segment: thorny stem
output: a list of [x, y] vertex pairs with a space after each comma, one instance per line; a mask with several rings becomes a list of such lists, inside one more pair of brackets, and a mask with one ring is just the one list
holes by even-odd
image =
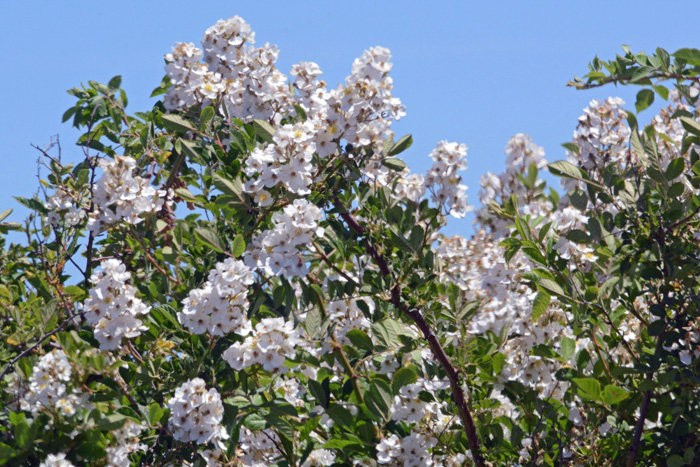
[[[464, 391], [459, 382], [459, 374], [442, 347], [432, 329], [418, 309], [409, 309], [407, 305], [401, 301], [399, 284], [392, 286], [390, 302], [403, 313], [411, 318], [421, 331], [428, 343], [434, 356], [447, 374], [450, 384], [454, 401], [456, 405], [465, 430], [474, 462], [477, 467], [485, 467], [485, 462], [479, 451], [479, 440], [474, 422], [467, 404]], [[335, 207], [340, 211], [340, 215], [348, 226], [358, 234], [364, 236], [363, 245], [365, 250], [376, 264], [384, 277], [392, 276], [386, 260], [370, 242], [366, 236], [367, 231], [346, 209], [336, 196], [333, 202]]]

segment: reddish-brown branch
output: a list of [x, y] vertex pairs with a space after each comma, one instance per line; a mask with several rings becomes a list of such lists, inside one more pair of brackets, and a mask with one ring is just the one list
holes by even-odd
[[[479, 442], [476, 428], [466, 401], [465, 393], [459, 382], [459, 374], [445, 352], [436, 336], [420, 311], [416, 309], [409, 309], [407, 305], [401, 301], [399, 284], [394, 284], [390, 291], [391, 295], [390, 302], [403, 313], [412, 319], [421, 331], [428, 343], [434, 356], [445, 371], [450, 382], [453, 398], [466, 432], [475, 465], [481, 467], [485, 465], [484, 459], [479, 452]], [[347, 211], [339, 200], [335, 197], [334, 205], [340, 212], [340, 216], [352, 230], [363, 237], [363, 247], [378, 267], [383, 277], [390, 277], [391, 273], [386, 260], [366, 236], [367, 230]]]

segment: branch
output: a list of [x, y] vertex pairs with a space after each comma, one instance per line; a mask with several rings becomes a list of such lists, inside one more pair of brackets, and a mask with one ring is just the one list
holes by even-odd
[[[453, 399], [456, 405], [467, 436], [474, 462], [477, 467], [485, 467], [485, 462], [479, 451], [479, 441], [475, 425], [469, 409], [467, 405], [464, 391], [460, 385], [458, 372], [445, 352], [436, 336], [420, 311], [416, 309], [409, 309], [407, 305], [401, 301], [399, 284], [394, 284], [391, 290], [391, 297], [389, 301], [404, 314], [411, 318], [423, 334], [429, 345], [434, 356], [447, 374], [451, 387]], [[359, 235], [363, 236], [363, 245], [366, 251], [376, 264], [384, 277], [390, 276], [391, 272], [386, 260], [370, 242], [366, 230], [345, 208], [336, 196], [333, 203], [335, 207], [340, 211], [340, 215], [349, 227]]]
[[[644, 425], [649, 408], [651, 400], [654, 396], [653, 392], [649, 389], [644, 395], [639, 417], [636, 424], [632, 443], [628, 452], [627, 467], [634, 467], [637, 455], [641, 442]], [[663, 337], [665, 330], [659, 335], [656, 345], [654, 356], [657, 357], [662, 347]], [[647, 373], [647, 380], [653, 381], [654, 371]]]
[[82, 312], [77, 312], [70, 316], [60, 325], [57, 328], [41, 337], [35, 344], [28, 348], [23, 351], [12, 360], [6, 366], [0, 374], [0, 383], [4, 377], [10, 370], [14, 366], [16, 362], [39, 347], [45, 340], [57, 333], [67, 326], [74, 318], [82, 314]]

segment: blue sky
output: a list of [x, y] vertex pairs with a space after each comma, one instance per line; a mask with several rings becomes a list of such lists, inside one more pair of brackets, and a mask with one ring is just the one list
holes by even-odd
[[[115, 75], [122, 75], [131, 113], [148, 108], [155, 102], [147, 98], [163, 77], [163, 58], [175, 42], [200, 42], [204, 30], [219, 19], [239, 15], [252, 25], [257, 43], [272, 42], [281, 49], [278, 66], [284, 72], [301, 60], [318, 62], [330, 86], [342, 81], [349, 72], [353, 59], [373, 45], [388, 47], [393, 53], [395, 93], [407, 106], [407, 116], [394, 126], [398, 135], [413, 133], [414, 144], [404, 156], [414, 172], [424, 172], [430, 162], [427, 156], [437, 142], [444, 139], [469, 144], [469, 170], [464, 174], [471, 204], [478, 204], [478, 180], [485, 171], [500, 172], [504, 167], [504, 148], [509, 137], [518, 132], [530, 134], [535, 142], [544, 147], [549, 161], [565, 158], [561, 143], [570, 139], [581, 111], [591, 99], [618, 95], [626, 100], [628, 109], [633, 109], [635, 90], [612, 87], [583, 92], [564, 87], [573, 76], [586, 74], [587, 64], [596, 54], [602, 59], [612, 59], [624, 44], [651, 53], [658, 45], [672, 52], [681, 47], [700, 47], [697, 20], [700, 16], [700, 2], [609, 1], [605, 2], [524, 1], [518, 2], [414, 1], [215, 1], [197, 2], [172, 1], [66, 2], [0, 0], [0, 53], [4, 72], [0, 74], [0, 137], [4, 144], [0, 148], [0, 210], [16, 208], [9, 220], [21, 221], [26, 213], [11, 196], [31, 196], [38, 186], [36, 160], [39, 154], [30, 144], [44, 146], [53, 135], [60, 135], [65, 160], [79, 161], [81, 151], [73, 144], [78, 134], [60, 119], [74, 99], [64, 91], [89, 80], [105, 82]], [[467, 235], [472, 232], [471, 217], [450, 223], [446, 232]], [[641, 114], [641, 122], [650, 119], [653, 109]]]

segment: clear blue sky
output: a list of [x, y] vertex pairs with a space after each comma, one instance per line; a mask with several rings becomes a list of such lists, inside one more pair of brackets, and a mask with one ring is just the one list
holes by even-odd
[[[651, 53], [658, 45], [672, 52], [681, 47], [700, 47], [697, 22], [700, 17], [700, 2], [600, 1], [577, 2], [557, 1], [303, 1], [116, 1], [0, 1], [0, 55], [4, 72], [0, 73], [0, 162], [0, 210], [16, 208], [9, 220], [21, 221], [26, 213], [11, 197], [16, 195], [29, 196], [36, 190], [36, 151], [29, 144], [45, 145], [53, 135], [60, 135], [65, 160], [79, 160], [80, 150], [72, 144], [78, 135], [66, 124], [60, 124], [61, 116], [74, 100], [64, 91], [90, 79], [105, 82], [112, 76], [122, 74], [131, 112], [149, 108], [153, 102], [147, 98], [163, 77], [163, 57], [177, 41], [199, 44], [204, 30], [219, 19], [239, 15], [252, 25], [258, 43], [271, 42], [281, 49], [278, 65], [286, 73], [292, 64], [303, 60], [317, 62], [332, 87], [349, 73], [353, 59], [371, 46], [382, 45], [393, 52], [395, 93], [406, 104], [408, 116], [395, 126], [397, 134], [413, 133], [415, 145], [404, 155], [413, 171], [422, 172], [430, 165], [427, 156], [436, 142], [443, 139], [469, 144], [469, 169], [465, 174], [471, 204], [478, 203], [478, 180], [485, 171], [500, 172], [504, 166], [504, 147], [509, 137], [518, 132], [529, 133], [537, 144], [544, 146], [549, 161], [565, 158], [560, 144], [570, 139], [578, 116], [591, 99], [620, 95], [633, 110], [634, 96], [630, 89], [612, 87], [583, 92], [564, 87], [569, 78], [586, 73], [586, 65], [596, 54], [603, 59], [613, 58], [623, 43]], [[471, 218], [449, 224], [448, 233], [471, 234]], [[640, 119], [651, 118], [652, 110], [646, 110]]]

